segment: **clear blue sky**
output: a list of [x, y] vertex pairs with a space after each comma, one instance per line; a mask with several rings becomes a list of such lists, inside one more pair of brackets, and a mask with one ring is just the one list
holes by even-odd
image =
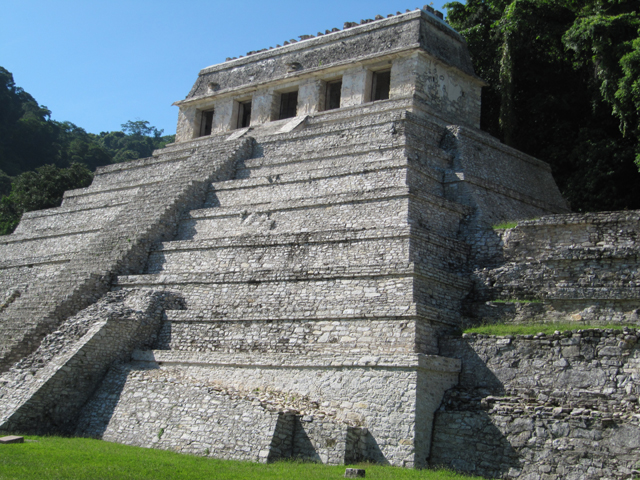
[[169, 134], [175, 133], [177, 110], [171, 103], [185, 97], [195, 80], [200, 69], [246, 53], [282, 43], [286, 40], [336, 27], [342, 28], [344, 21], [354, 21], [416, 8], [428, 4], [444, 12], [442, 0], [409, 3], [405, 0], [384, 1], [374, 0], [274, 1], [148, 0], [5, 0], [0, 3], [0, 65], [13, 73], [15, 83], [52, 111], [52, 119], [72, 122], [90, 132], [118, 130], [126, 120], [145, 120]]

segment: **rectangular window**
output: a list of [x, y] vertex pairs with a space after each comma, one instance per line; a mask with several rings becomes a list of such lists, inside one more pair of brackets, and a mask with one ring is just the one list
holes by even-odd
[[327, 82], [326, 94], [325, 99], [325, 110], [328, 110], [340, 108], [341, 91], [342, 85], [342, 80], [336, 80], [338, 81]]
[[200, 131], [200, 136], [207, 136], [211, 135], [212, 129], [214, 110], [210, 110], [204, 111], [202, 113]]
[[237, 128], [245, 128], [250, 126], [251, 118], [251, 108], [252, 104], [250, 100], [247, 102], [243, 102], [239, 103], [238, 108], [238, 117]]
[[279, 119], [283, 119], [295, 117], [297, 114], [297, 107], [298, 91], [293, 91], [295, 92], [281, 93], [280, 110]]
[[384, 100], [389, 99], [390, 85], [390, 70], [383, 71], [373, 72], [372, 83], [372, 101]]

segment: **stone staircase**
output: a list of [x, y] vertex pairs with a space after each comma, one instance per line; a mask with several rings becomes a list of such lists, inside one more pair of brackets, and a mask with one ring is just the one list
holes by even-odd
[[[162, 182], [138, 186], [133, 182], [124, 181], [121, 189], [103, 189], [99, 185], [71, 193], [67, 198], [86, 197], [83, 203], [66, 202], [58, 209], [52, 209], [43, 214], [26, 215], [24, 227], [0, 243], [0, 251], [6, 260], [0, 275], [0, 284], [4, 290], [17, 291], [13, 301], [0, 312], [0, 335], [4, 340], [0, 349], [0, 371], [6, 370], [16, 360], [34, 351], [43, 337], [54, 330], [65, 319], [95, 302], [110, 289], [111, 276], [119, 272], [140, 271], [148, 256], [148, 245], [174, 234], [175, 216], [190, 207], [192, 201], [201, 202], [207, 183], [214, 179], [228, 178], [237, 161], [251, 147], [245, 140], [218, 145], [209, 145], [205, 152], [190, 147], [178, 169], [171, 165], [166, 171], [163, 158], [145, 160], [123, 167], [115, 166], [103, 169], [104, 173], [121, 170], [125, 171], [146, 166], [157, 167], [167, 173]], [[73, 215], [84, 209], [84, 213], [96, 214], [92, 225], [81, 215]], [[59, 225], [59, 231], [51, 242], [52, 225]], [[109, 208], [118, 203], [122, 204], [115, 216]], [[35, 262], [25, 265], [20, 252]], [[19, 277], [22, 271], [36, 270], [24, 278]]]

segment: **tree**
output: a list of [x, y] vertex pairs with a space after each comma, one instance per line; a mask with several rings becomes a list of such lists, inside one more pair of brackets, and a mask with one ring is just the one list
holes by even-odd
[[163, 129], [159, 130], [155, 127], [151, 126], [148, 121], [144, 121], [140, 120], [134, 121], [129, 120], [126, 123], [121, 125], [122, 131], [129, 135], [134, 136], [145, 136], [149, 137], [160, 138], [164, 131]]
[[[477, 73], [492, 85], [482, 91], [483, 105], [481, 127], [506, 143], [550, 163], [558, 185], [574, 210], [587, 211], [629, 208], [640, 208], [640, 175], [634, 161], [640, 136], [619, 128], [623, 110], [632, 120], [638, 112], [638, 58], [635, 53], [634, 38], [638, 37], [633, 10], [639, 2], [627, 0], [513, 0], [468, 0], [466, 4], [448, 3], [448, 22], [466, 38]], [[605, 30], [622, 24], [626, 27], [614, 35], [612, 45], [607, 44]], [[597, 73], [599, 68], [605, 68], [607, 75]], [[612, 81], [618, 86], [611, 92]], [[616, 107], [614, 100], [625, 107]]]
[[84, 165], [79, 163], [75, 163], [67, 168], [59, 168], [54, 165], [41, 166], [34, 171], [25, 172], [16, 177], [12, 183], [11, 192], [8, 196], [1, 197], [0, 206], [0, 234], [7, 234], [12, 232], [17, 225], [23, 213], [31, 211], [60, 206], [62, 202], [64, 192], [68, 190], [87, 187], [91, 183], [93, 176], [92, 172]]
[[155, 127], [151, 126], [148, 121], [139, 121], [129, 121], [122, 125], [123, 131], [106, 132], [102, 132], [99, 137], [100, 145], [110, 153], [113, 159], [114, 163], [119, 163], [151, 156], [154, 150], [165, 147], [166, 144], [174, 141], [176, 135], [162, 136], [163, 130], [159, 130]]

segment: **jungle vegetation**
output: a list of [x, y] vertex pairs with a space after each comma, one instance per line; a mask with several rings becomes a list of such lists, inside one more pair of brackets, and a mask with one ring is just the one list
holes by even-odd
[[60, 122], [51, 119], [51, 111], [41, 105], [29, 94], [15, 84], [12, 73], [0, 66], [0, 234], [8, 234], [14, 230], [23, 212], [59, 206], [65, 190], [85, 187], [90, 184], [96, 167], [150, 156], [154, 150], [160, 148], [174, 140], [174, 135], [163, 136], [163, 131], [152, 126], [145, 120], [128, 121], [122, 125], [122, 130], [92, 134], [68, 121]]

